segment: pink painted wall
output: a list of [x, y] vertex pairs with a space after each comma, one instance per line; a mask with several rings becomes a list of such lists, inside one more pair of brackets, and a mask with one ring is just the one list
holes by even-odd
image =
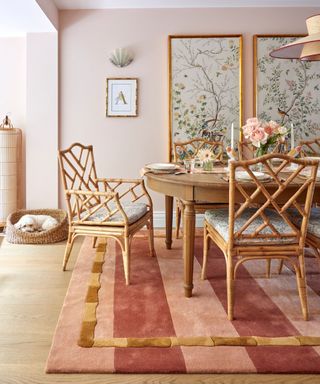
[[19, 201], [18, 208], [23, 208], [25, 205], [25, 140], [26, 118], [26, 37], [0, 37], [0, 49], [2, 60], [0, 60], [0, 124], [7, 113], [14, 127], [22, 129], [22, 163], [19, 172], [21, 179], [19, 182], [18, 199]]
[[15, 127], [23, 129], [25, 128], [26, 116], [26, 102], [25, 98], [26, 90], [26, 37], [0, 37], [0, 50], [2, 59], [0, 61], [0, 123], [8, 112]]
[[[115, 10], [60, 11], [60, 144], [60, 148], [64, 148], [76, 141], [94, 145], [98, 172], [102, 176], [138, 177], [140, 167], [149, 162], [166, 161], [168, 150], [168, 72], [167, 37], [174, 34], [229, 34], [242, 33], [244, 38], [244, 119], [253, 114], [252, 59], [252, 35], [257, 34], [265, 34], [306, 33], [305, 18], [313, 14], [320, 13], [320, 8], [242, 8]], [[137, 77], [139, 81], [139, 118], [105, 118], [105, 81], [106, 77]], [[135, 53], [135, 60], [130, 66], [120, 69], [112, 65], [108, 59], [110, 52], [117, 47], [128, 47]], [[163, 200], [161, 196], [152, 193], [156, 211], [163, 211]]]
[[25, 166], [26, 170], [26, 209], [49, 208], [57, 208], [58, 204], [58, 168], [57, 159], [58, 137], [58, 39], [56, 31], [49, 33], [31, 33], [27, 34], [27, 54], [26, 75], [27, 79], [26, 102], [26, 129], [25, 133], [26, 153]]
[[58, 208], [58, 167], [57, 160], [58, 138], [58, 43], [57, 32], [49, 33], [27, 33], [26, 37], [12, 38], [0, 38], [0, 49], [2, 60], [0, 60], [0, 115], [1, 123], [6, 113], [10, 112], [10, 117], [15, 127], [22, 129], [23, 138], [22, 153], [21, 188], [19, 192], [21, 203], [21, 208], [33, 209], [38, 208]]

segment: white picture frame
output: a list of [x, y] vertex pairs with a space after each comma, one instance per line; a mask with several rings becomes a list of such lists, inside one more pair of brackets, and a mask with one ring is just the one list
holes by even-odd
[[106, 78], [106, 117], [134, 117], [138, 116], [137, 103], [138, 79], [134, 78]]

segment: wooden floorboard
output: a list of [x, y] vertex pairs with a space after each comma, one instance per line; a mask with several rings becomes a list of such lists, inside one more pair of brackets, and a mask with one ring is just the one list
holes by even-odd
[[53, 245], [16, 245], [8, 244], [1, 236], [0, 241], [0, 375], [0, 384], [34, 384], [57, 383], [99, 384], [136, 383], [154, 384], [158, 383], [171, 384], [220, 384], [224, 383], [237, 384], [257, 383], [266, 384], [272, 383], [287, 384], [306, 383], [315, 384], [320, 383], [320, 376], [314, 375], [271, 375], [237, 374], [227, 375], [223, 374], [161, 375], [150, 374], [138, 375], [108, 374], [91, 375], [85, 374], [45, 374], [44, 370], [53, 334], [68, 285], [75, 259], [82, 242], [77, 241], [72, 254], [68, 271], [62, 273], [61, 266], [64, 249], [64, 243]]

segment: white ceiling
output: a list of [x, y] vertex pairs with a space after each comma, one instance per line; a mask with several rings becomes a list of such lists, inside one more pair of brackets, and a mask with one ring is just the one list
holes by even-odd
[[28, 32], [52, 32], [56, 30], [43, 12], [38, 4], [35, 0], [0, 0], [0, 37], [6, 37], [23, 36]]
[[222, 7], [301, 7], [319, 7], [320, 3], [319, 0], [52, 0], [56, 5], [58, 9], [98, 9], [121, 8], [199, 8]]
[[[101, 9], [124, 8], [196, 8], [219, 7], [301, 7], [311, 6], [312, 7], [320, 7], [320, 0], [46, 0], [54, 2], [58, 9]], [[22, 36], [27, 33], [38, 32], [51, 32], [55, 31], [53, 26], [36, 1], [37, 0], [0, 0], [0, 37], [11, 36]]]

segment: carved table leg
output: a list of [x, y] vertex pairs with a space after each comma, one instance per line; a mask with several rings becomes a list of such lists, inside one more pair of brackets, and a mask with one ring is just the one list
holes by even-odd
[[166, 241], [165, 239], [166, 247], [167, 249], [171, 249], [172, 241], [172, 228], [173, 208], [173, 197], [171, 196], [167, 196], [166, 194], [165, 199], [165, 203], [166, 223]]
[[185, 201], [184, 215], [184, 219], [183, 246], [184, 268], [184, 288], [186, 297], [192, 297], [193, 281], [193, 276], [194, 254], [194, 249], [195, 227], [195, 216], [194, 203], [190, 201]]

